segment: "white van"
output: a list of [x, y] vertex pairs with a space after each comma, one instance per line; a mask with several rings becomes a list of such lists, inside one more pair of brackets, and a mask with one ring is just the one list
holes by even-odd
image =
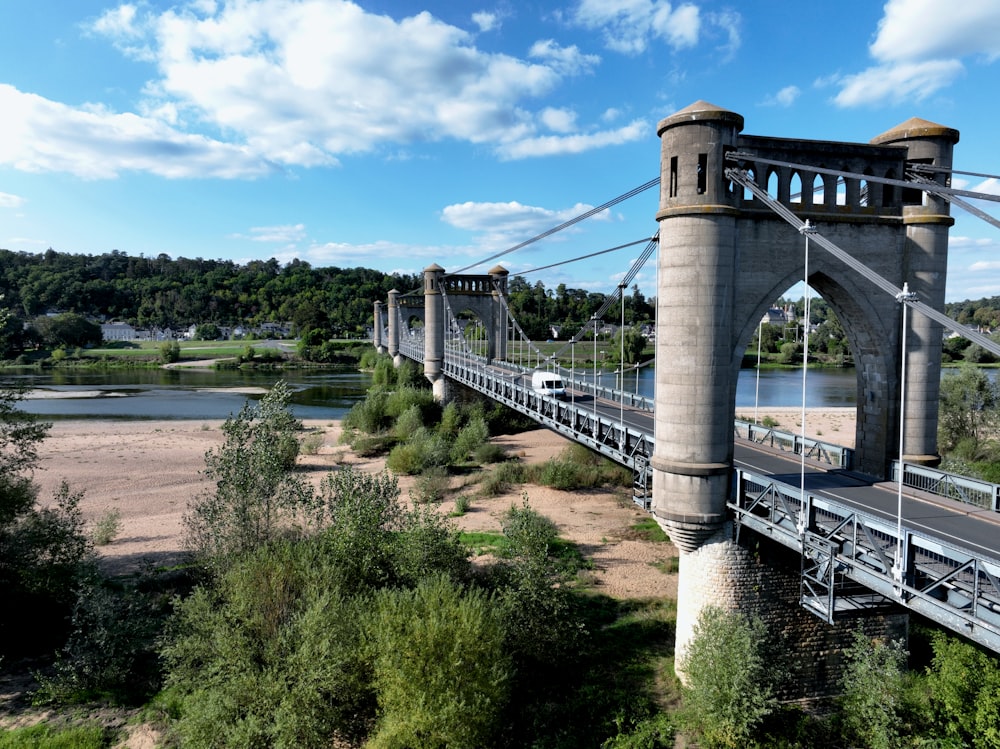
[[567, 397], [565, 387], [562, 381], [557, 374], [542, 370], [537, 370], [532, 372], [532, 389], [538, 394], [551, 396], [560, 399], [564, 399]]

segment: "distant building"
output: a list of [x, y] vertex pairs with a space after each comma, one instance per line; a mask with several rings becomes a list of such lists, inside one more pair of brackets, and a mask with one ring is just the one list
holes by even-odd
[[111, 342], [116, 341], [132, 341], [138, 339], [138, 332], [132, 325], [122, 322], [101, 323], [102, 338], [105, 341]]

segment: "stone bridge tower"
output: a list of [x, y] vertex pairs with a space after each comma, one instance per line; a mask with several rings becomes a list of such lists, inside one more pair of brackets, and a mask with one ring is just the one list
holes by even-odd
[[412, 334], [408, 323], [415, 320], [422, 322], [423, 364], [425, 377], [431, 382], [435, 398], [440, 401], [448, 400], [447, 387], [443, 369], [446, 341], [454, 330], [450, 330], [452, 316], [468, 310], [481, 320], [486, 330], [486, 361], [506, 360], [508, 348], [508, 317], [506, 305], [509, 272], [502, 266], [495, 266], [485, 275], [447, 275], [444, 269], [435, 263], [423, 270], [422, 297], [402, 296], [396, 289], [388, 293], [388, 322], [386, 340], [382, 339], [381, 315], [382, 305], [375, 301], [375, 347], [383, 346], [393, 358], [396, 366], [400, 364], [400, 337], [403, 333]]
[[[677, 645], [679, 658], [703, 604], [709, 600], [730, 608], [749, 608], [775, 618], [806, 615], [798, 606], [798, 573], [782, 582], [778, 573], [755, 571], [752, 554], [735, 544], [725, 522], [732, 465], [736, 382], [744, 352], [769, 304], [804, 276], [806, 239], [749, 192], [727, 179], [725, 168], [739, 166], [762, 188], [867, 267], [936, 308], [943, 308], [950, 215], [948, 203], [920, 192], [857, 178], [841, 179], [816, 168], [904, 180], [908, 161], [950, 168], [957, 130], [913, 119], [865, 144], [796, 140], [742, 135], [743, 116], [699, 101], [659, 122], [661, 153], [660, 235], [655, 397], [656, 433], [653, 467], [653, 514], [681, 549]], [[857, 370], [856, 468], [881, 478], [898, 452], [900, 362], [907, 356], [906, 429], [903, 446], [908, 460], [932, 463], [936, 458], [936, 429], [942, 331], [938, 324], [914, 314], [905, 352], [901, 352], [901, 308], [899, 302], [813, 243], [809, 258], [809, 284], [833, 307], [849, 339]], [[726, 157], [739, 151], [738, 162]]]

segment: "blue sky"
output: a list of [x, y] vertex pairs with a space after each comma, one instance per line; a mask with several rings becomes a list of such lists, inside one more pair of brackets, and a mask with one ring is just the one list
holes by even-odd
[[[905, 0], [790, 3], [785, 0], [666, 2], [662, 0], [468, 1], [210, 0], [118, 3], [106, 0], [34, 0], [0, 5], [0, 247], [16, 251], [139, 254], [248, 260], [301, 258], [316, 266], [367, 267], [415, 273], [433, 262], [454, 271], [533, 236], [658, 176], [657, 121], [701, 98], [744, 115], [747, 134], [864, 142], [914, 116], [959, 129], [955, 168], [990, 174], [1000, 173], [996, 137], [1000, 111], [1000, 4], [994, 0]], [[500, 261], [515, 273], [650, 236], [657, 230], [655, 189]], [[956, 208], [951, 238], [947, 300], [1000, 295], [1000, 231]], [[610, 292], [642, 246], [528, 276], [528, 280]], [[995, 180], [956, 179], [955, 185], [998, 194]], [[637, 279], [652, 294], [652, 263]]]

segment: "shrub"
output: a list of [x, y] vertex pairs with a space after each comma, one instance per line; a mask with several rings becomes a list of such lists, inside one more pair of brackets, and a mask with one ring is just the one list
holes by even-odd
[[320, 431], [313, 431], [303, 437], [300, 443], [300, 453], [308, 455], [316, 455], [322, 447], [324, 443], [324, 434]]
[[426, 388], [420, 388], [412, 386], [401, 386], [395, 390], [388, 393], [385, 406], [385, 414], [392, 419], [397, 419], [405, 412], [414, 406], [418, 407], [421, 412], [421, 424], [432, 424], [439, 419], [441, 412], [440, 404], [434, 399], [432, 391]]
[[92, 534], [94, 544], [100, 546], [108, 545], [119, 535], [122, 526], [121, 517], [121, 512], [116, 507], [108, 510], [97, 520]]
[[288, 409], [289, 390], [280, 380], [257, 406], [245, 405], [236, 417], [229, 417], [222, 428], [225, 438], [223, 445], [206, 453], [206, 475], [214, 481], [214, 490], [205, 491], [191, 502], [183, 519], [186, 530], [185, 544], [207, 565], [218, 566], [273, 539], [288, 526], [294, 516], [305, 508], [311, 495], [304, 482], [291, 472], [299, 446], [294, 432], [301, 426]]
[[907, 656], [902, 640], [887, 642], [869, 639], [861, 630], [857, 630], [851, 647], [845, 653], [847, 664], [843, 678], [843, 693], [841, 704], [845, 735], [850, 739], [872, 749], [888, 749], [897, 745], [900, 736], [901, 720], [898, 712], [903, 689], [903, 671]]
[[161, 362], [166, 363], [174, 363], [180, 360], [180, 347], [178, 342], [176, 340], [172, 341], [165, 341], [160, 345], [159, 352]]
[[423, 416], [419, 405], [414, 404], [401, 414], [394, 424], [393, 431], [394, 436], [400, 441], [404, 441], [410, 438], [420, 429], [424, 427]]
[[450, 478], [447, 470], [439, 465], [424, 470], [418, 477], [410, 495], [415, 503], [436, 503], [443, 500], [449, 489]]
[[527, 478], [527, 470], [524, 465], [516, 461], [507, 461], [497, 464], [494, 469], [486, 473], [480, 485], [479, 492], [481, 496], [487, 497], [498, 496], [510, 492], [514, 486], [525, 482]]
[[386, 405], [388, 398], [388, 392], [381, 390], [370, 390], [364, 399], [355, 403], [343, 420], [343, 426], [345, 430], [356, 430], [369, 434], [374, 434], [384, 431], [392, 421], [386, 413]]
[[485, 420], [477, 417], [471, 420], [459, 431], [451, 448], [451, 457], [454, 462], [465, 462], [471, 453], [488, 442], [489, 434]]
[[377, 749], [408, 746], [475, 747], [489, 745], [508, 696], [510, 662], [504, 648], [503, 624], [490, 597], [475, 589], [462, 590], [444, 577], [434, 577], [421, 582], [415, 590], [388, 590], [379, 595], [371, 625], [367, 630], [374, 654], [374, 678], [380, 714], [375, 732], [367, 746]]
[[42, 687], [35, 700], [64, 702], [102, 697], [121, 703], [140, 704], [158, 689], [160, 676], [155, 647], [162, 625], [162, 615], [155, 609], [153, 600], [134, 587], [122, 588], [95, 579], [80, 587], [72, 616], [71, 631], [66, 644], [58, 654], [54, 678], [42, 679]]
[[438, 433], [447, 439], [452, 440], [454, 439], [462, 425], [463, 418], [461, 410], [455, 401], [450, 401], [444, 408], [442, 412], [440, 421], [437, 428]]
[[481, 465], [499, 463], [507, 460], [507, 452], [502, 446], [494, 443], [486, 442], [475, 449], [474, 457], [475, 462]]
[[390, 452], [386, 464], [390, 471], [410, 475], [416, 475], [431, 467], [448, 465], [449, 449], [447, 444], [440, 436], [433, 434], [424, 428], [419, 428], [407, 442], [396, 445]]
[[701, 610], [680, 666], [688, 679], [684, 694], [686, 712], [708, 747], [744, 747], [752, 744], [757, 729], [765, 718], [776, 710], [777, 702], [774, 695], [775, 675], [769, 670], [768, 655], [765, 651], [766, 633], [765, 625], [758, 619], [747, 619], [735, 612], [726, 612], [714, 606], [708, 606]]
[[213, 589], [202, 588], [180, 603], [161, 654], [167, 669], [167, 684], [181, 707], [176, 727], [184, 746], [277, 746], [328, 747], [339, 739], [355, 745], [374, 716], [374, 703], [361, 640], [361, 622], [365, 615], [364, 599], [347, 597], [321, 580], [329, 568], [321, 542], [296, 544], [280, 543], [256, 550], [228, 570]]

